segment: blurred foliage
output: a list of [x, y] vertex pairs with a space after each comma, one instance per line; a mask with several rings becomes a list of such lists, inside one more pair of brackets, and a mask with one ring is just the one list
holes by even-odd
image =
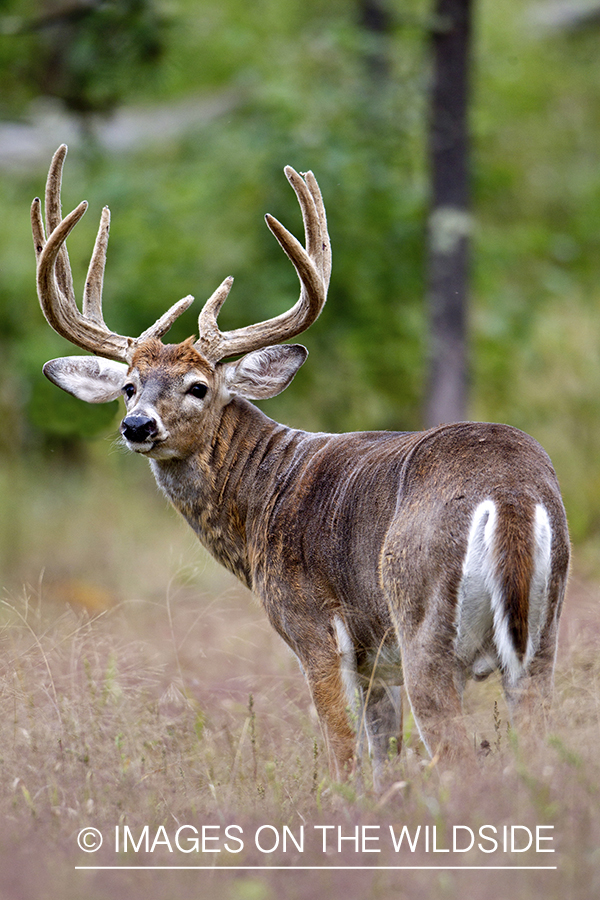
[[158, 12], [152, 0], [2, 0], [0, 7], [3, 36], [0, 61], [4, 74], [3, 105], [18, 115], [24, 99], [41, 95], [59, 98], [69, 110], [80, 114], [111, 111], [122, 100], [134, 93], [141, 79], [150, 77], [164, 50], [167, 19]]
[[[261, 219], [270, 210], [298, 233], [301, 229], [297, 203], [282, 173], [284, 163], [316, 171], [327, 202], [334, 245], [336, 275], [323, 321], [306, 337], [315, 358], [302, 374], [292, 398], [269, 405], [273, 416], [286, 413], [309, 427], [418, 426], [421, 358], [421, 242], [424, 183], [420, 146], [422, 123], [422, 34], [412, 20], [380, 38], [390, 74], [382, 83], [370, 74], [374, 38], [357, 24], [359, 8], [342, 3], [281, 4], [272, 2], [251, 6], [230, 0], [217, 6], [181, 4], [169, 32], [174, 44], [166, 49], [151, 95], [166, 100], [188, 91], [228, 91], [223, 113], [166, 145], [141, 147], [134, 156], [106, 157], [89, 143], [67, 159], [63, 195], [66, 208], [85, 196], [97, 213], [105, 202], [112, 209], [113, 221], [105, 290], [107, 318], [114, 329], [137, 335], [175, 299], [192, 290], [201, 301], [227, 274], [236, 274], [236, 286], [221, 316], [226, 328], [273, 315], [289, 306], [298, 290], [295, 274]], [[27, 323], [14, 310], [15, 272], [0, 275], [0, 308], [8, 320], [2, 334], [19, 358], [19, 369], [30, 393], [38, 379], [38, 361], [65, 346], [48, 331], [35, 307], [23, 202], [41, 191], [42, 171], [10, 187], [24, 227], [18, 237], [19, 277], [31, 305]], [[94, 235], [90, 212], [69, 241], [76, 279], [81, 286]], [[191, 314], [171, 332], [175, 340], [195, 331], [196, 324]], [[13, 226], [7, 226], [1, 245], [11, 253]]]
[[600, 163], [598, 137], [600, 130], [600, 71], [597, 65], [600, 31], [597, 27], [573, 31], [551, 28], [539, 12], [552, 12], [552, 6], [512, 4], [515, 16], [506, 16], [506, 8], [487, 0], [479, 6], [479, 35], [476, 64], [476, 95], [474, 108], [476, 240], [472, 323], [473, 417], [506, 421], [532, 433], [549, 451], [559, 475], [574, 540], [600, 533], [600, 394]]
[[[386, 13], [381, 29], [368, 28], [367, 0], [244, 3], [240, 0], [173, 0], [169, 2], [86, 2], [87, 13], [71, 23], [61, 65], [78, 58], [87, 69], [82, 84], [89, 100], [81, 139], [66, 160], [64, 208], [88, 198], [91, 208], [68, 242], [80, 293], [102, 204], [111, 206], [113, 221], [105, 286], [105, 317], [114, 330], [137, 335], [175, 299], [192, 291], [199, 305], [229, 273], [237, 279], [220, 319], [225, 328], [278, 314], [298, 296], [296, 276], [260, 218], [269, 210], [297, 234], [302, 232], [296, 201], [281, 171], [286, 163], [315, 172], [325, 196], [333, 244], [334, 266], [329, 301], [321, 318], [302, 339], [312, 354], [289, 390], [264, 406], [268, 414], [308, 429], [415, 428], [420, 426], [426, 341], [423, 296], [423, 246], [427, 201], [425, 160], [428, 0], [379, 0]], [[595, 449], [600, 442], [600, 315], [599, 311], [600, 173], [597, 142], [600, 108], [597, 29], [571, 33], [544, 31], [521, 0], [481, 0], [477, 6], [472, 110], [474, 205], [471, 390], [473, 418], [507, 421], [533, 433], [551, 453], [561, 479], [575, 540], [600, 532], [600, 470]], [[46, 359], [73, 351], [45, 325], [36, 303], [27, 209], [31, 198], [43, 190], [44, 169], [27, 172], [0, 170], [3, 215], [0, 219], [0, 410], [4, 420], [0, 448], [6, 453], [104, 431], [108, 413], [47, 390], [38, 369]], [[107, 155], [94, 135], [98, 120], [88, 112], [120, 103], [170, 104], [185, 98], [213, 104], [204, 121], [167, 140], [145, 142], [135, 152]], [[48, 13], [48, 6], [32, 0], [0, 0], [0, 93], [4, 118], [28, 117], [28, 101], [46, 88], [29, 76], [40, 62], [36, 43], [50, 31], [23, 27]], [[114, 38], [98, 49], [90, 35], [92, 16], [100, 16]], [[172, 329], [172, 341], [196, 332], [192, 310]], [[118, 59], [112, 68], [93, 54], [115, 50]]]

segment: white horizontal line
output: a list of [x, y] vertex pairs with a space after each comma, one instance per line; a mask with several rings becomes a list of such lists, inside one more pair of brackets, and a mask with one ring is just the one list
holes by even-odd
[[411, 866], [332, 866], [325, 865], [305, 866], [288, 865], [284, 866], [228, 866], [224, 865], [202, 866], [169, 866], [137, 865], [131, 866], [123, 865], [93, 866], [75, 866], [75, 870], [207, 870], [212, 871], [225, 870], [242, 871], [267, 870], [359, 870], [363, 871], [400, 870], [429, 870], [444, 871], [477, 870], [481, 871], [492, 870], [557, 870], [558, 866], [531, 866], [527, 865], [517, 866]]

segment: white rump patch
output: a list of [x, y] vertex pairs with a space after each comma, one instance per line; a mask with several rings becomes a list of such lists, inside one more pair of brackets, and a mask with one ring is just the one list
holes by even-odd
[[492, 564], [493, 539], [497, 520], [496, 505], [490, 500], [481, 502], [474, 511], [463, 566], [463, 572], [458, 592], [456, 652], [476, 679], [481, 679], [497, 668], [499, 662], [496, 649], [491, 639], [494, 631], [494, 610], [500, 604], [499, 590]]
[[552, 533], [547, 513], [543, 506], [537, 504], [533, 523], [533, 569], [530, 589], [528, 623], [528, 640], [525, 659], [521, 661], [516, 653], [510, 632], [503, 593], [495, 570], [493, 548], [498, 518], [497, 508], [493, 501], [487, 500], [480, 503], [474, 511], [463, 566], [463, 573], [459, 587], [456, 620], [456, 654], [465, 665], [468, 675], [481, 680], [501, 666], [513, 683], [519, 678], [537, 651], [546, 615], [548, 598], [548, 582]]

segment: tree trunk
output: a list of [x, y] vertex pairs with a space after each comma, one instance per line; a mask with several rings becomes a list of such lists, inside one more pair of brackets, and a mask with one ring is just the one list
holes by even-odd
[[392, 19], [386, 3], [381, 0], [359, 0], [359, 22], [362, 28], [373, 37], [372, 45], [365, 51], [367, 68], [371, 80], [375, 85], [386, 81], [390, 78], [389, 63], [385, 50], [385, 40], [391, 31]]
[[427, 288], [430, 323], [429, 378], [425, 417], [427, 426], [465, 419], [467, 404], [467, 366], [466, 333], [468, 279], [469, 198], [468, 153], [469, 146], [467, 117], [471, 0], [435, 0], [435, 15], [432, 41], [433, 80], [430, 105], [429, 148], [431, 179], [431, 205], [429, 222]]

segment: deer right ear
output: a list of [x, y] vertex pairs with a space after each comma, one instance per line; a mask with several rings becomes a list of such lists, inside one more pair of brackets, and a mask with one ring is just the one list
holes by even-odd
[[308, 355], [306, 348], [301, 345], [282, 345], [280, 346], [270, 346], [249, 353], [236, 362], [227, 364], [226, 369], [227, 388], [231, 393], [251, 400], [271, 398], [283, 391], [290, 383]]
[[111, 401], [120, 396], [128, 369], [126, 364], [100, 358], [84, 356], [86, 357], [69, 357], [53, 359], [44, 365], [43, 372], [54, 384], [81, 400], [91, 403], [102, 403]]

